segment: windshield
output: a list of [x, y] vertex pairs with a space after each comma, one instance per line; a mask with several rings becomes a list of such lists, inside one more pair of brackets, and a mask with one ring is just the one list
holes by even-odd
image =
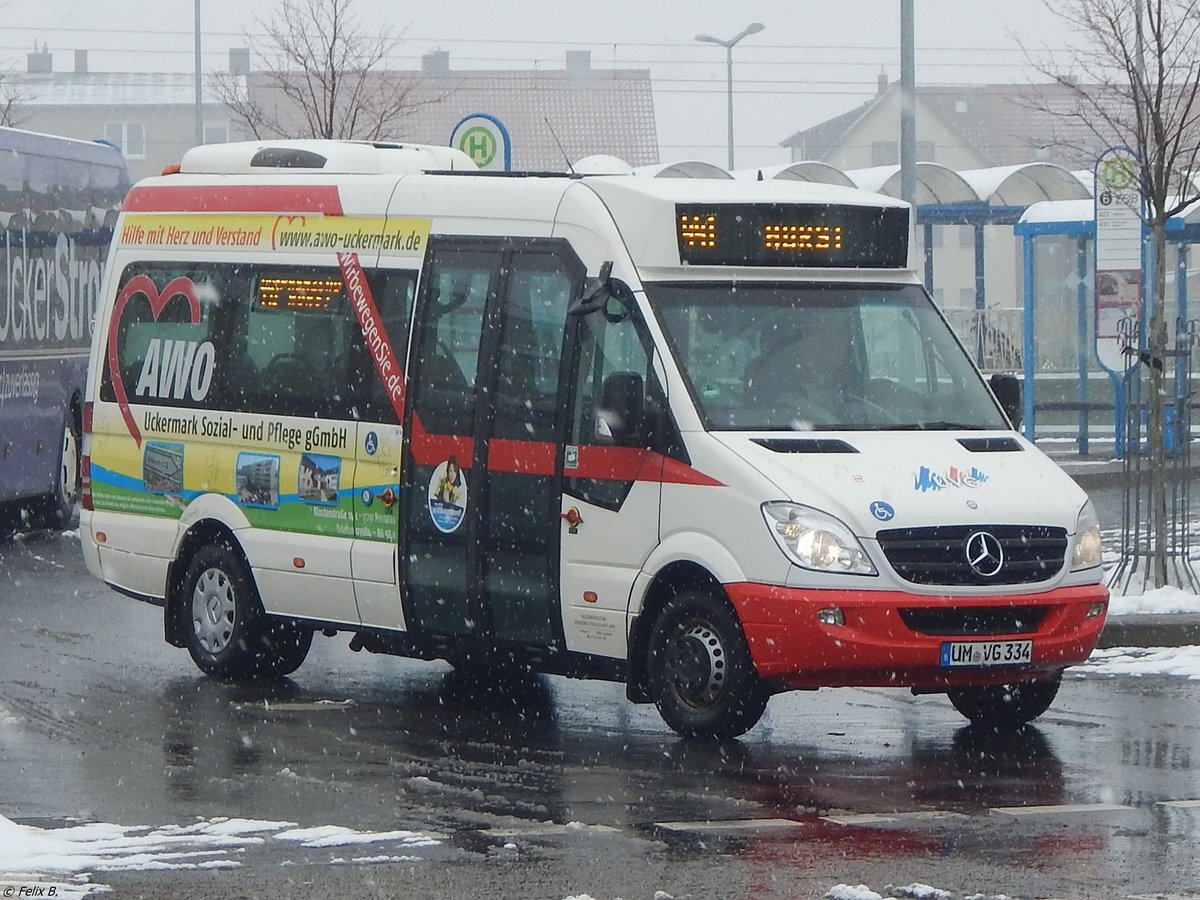
[[707, 427], [716, 430], [1008, 429], [1006, 422], [968, 358], [924, 291], [916, 285], [753, 284], [745, 283], [648, 284], [645, 288]]

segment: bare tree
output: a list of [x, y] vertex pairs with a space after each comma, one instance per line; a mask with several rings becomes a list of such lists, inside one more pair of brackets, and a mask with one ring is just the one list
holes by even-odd
[[[306, 137], [374, 140], [394, 136], [401, 119], [431, 99], [417, 100], [418, 79], [413, 73], [388, 70], [386, 61], [402, 37], [388, 28], [365, 30], [353, 13], [354, 0], [282, 0], [273, 15], [255, 20], [266, 38], [258, 54], [264, 69], [242, 79], [227, 72], [210, 75], [217, 96], [254, 137]], [[257, 42], [247, 33], [246, 38], [251, 47]]]
[[1150, 530], [1154, 540], [1152, 571], [1155, 587], [1167, 583], [1167, 520], [1165, 414], [1165, 372], [1170, 340], [1164, 308], [1166, 281], [1166, 226], [1169, 218], [1200, 198], [1196, 182], [1200, 166], [1200, 0], [1047, 0], [1046, 7], [1074, 28], [1081, 42], [1072, 48], [1073, 68], [1066, 70], [1052, 66], [1038, 66], [1074, 99], [1074, 109], [1055, 111], [1098, 139], [1100, 147], [1125, 145], [1136, 156], [1136, 178], [1144, 202], [1143, 223], [1151, 230], [1153, 265], [1151, 285], [1154, 304], [1148, 324], [1145, 358], [1150, 376], [1148, 438], [1150, 449]]
[[9, 127], [18, 127], [28, 120], [28, 114], [21, 109], [21, 104], [29, 99], [21, 85], [10, 77], [11, 73], [0, 73], [0, 126]]

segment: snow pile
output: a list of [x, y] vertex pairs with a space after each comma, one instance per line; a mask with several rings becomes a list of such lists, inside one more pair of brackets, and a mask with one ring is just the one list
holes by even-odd
[[1200, 647], [1188, 646], [1177, 648], [1128, 648], [1096, 649], [1085, 663], [1067, 671], [1077, 675], [1141, 676], [1154, 675], [1167, 675], [1200, 680]]
[[[240, 867], [239, 857], [249, 847], [263, 845], [269, 840], [291, 842], [311, 849], [387, 842], [406, 848], [437, 846], [440, 842], [429, 835], [411, 831], [363, 832], [340, 826], [296, 828], [297, 823], [220, 817], [201, 821], [189, 826], [168, 825], [157, 827], [94, 823], [47, 829], [17, 823], [0, 815], [0, 871], [8, 881], [0, 881], [0, 888], [35, 883], [49, 887], [42, 879], [45, 873], [59, 874], [141, 870], [224, 869]], [[107, 888], [82, 877], [69, 886], [74, 893], [59, 890], [44, 896], [78, 897]], [[356, 863], [415, 861], [417, 857], [380, 854], [353, 858]]]
[[[886, 900], [891, 897], [900, 900], [952, 900], [956, 896], [952, 892], [920, 883], [914, 883], [904, 886], [886, 885], [881, 894], [862, 884], [855, 886], [844, 884], [835, 885], [823, 896], [829, 900]], [[973, 894], [963, 900], [1008, 900], [1007, 896], [1002, 894], [995, 895]]]
[[1144, 593], [1127, 596], [1111, 595], [1108, 612], [1110, 616], [1118, 616], [1140, 614], [1200, 614], [1200, 597], [1175, 587], [1165, 586], [1148, 590]]
[[47, 829], [18, 824], [0, 815], [0, 872], [38, 872], [61, 873], [100, 871], [234, 867], [240, 864], [230, 857], [249, 844], [263, 844], [263, 837], [248, 837], [235, 831], [208, 828], [208, 823], [190, 827], [168, 826], [157, 829], [98, 823]]
[[397, 842], [407, 847], [424, 847], [438, 845], [438, 841], [418, 832], [408, 831], [374, 832], [361, 832], [341, 826], [322, 826], [313, 828], [285, 830], [272, 836], [277, 840], [298, 842], [301, 846], [311, 848], [322, 848], [392, 841]]
[[920, 883], [914, 883], [901, 887], [888, 886], [884, 889], [888, 896], [905, 900], [951, 900], [952, 896], [951, 892]]
[[824, 895], [827, 900], [884, 900], [883, 896], [864, 885], [852, 886], [844, 884], [839, 884], [834, 886]]

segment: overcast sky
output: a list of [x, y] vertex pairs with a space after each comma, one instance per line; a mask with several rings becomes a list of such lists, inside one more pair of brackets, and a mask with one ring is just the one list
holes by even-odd
[[[724, 165], [726, 153], [726, 78], [724, 49], [693, 40], [699, 32], [729, 39], [751, 22], [762, 22], [766, 29], [743, 40], [734, 51], [735, 119], [738, 167], [787, 161], [779, 142], [790, 134], [859, 105], [873, 95], [880, 71], [898, 79], [899, 0], [851, 0], [838, 4], [800, 0], [748, 2], [649, 0], [530, 0], [406, 3], [395, 0], [355, 0], [354, 8], [365, 26], [405, 31], [395, 59], [397, 67], [417, 67], [421, 55], [435, 48], [449, 51], [453, 68], [562, 67], [566, 49], [590, 49], [594, 67], [648, 67], [652, 74], [662, 159], [698, 158]], [[72, 68], [74, 49], [88, 49], [91, 71], [192, 71], [194, 0], [9, 0], [3, 6], [2, 61], [23, 71], [28, 50], [47, 43], [58, 71]], [[916, 0], [917, 79], [924, 83], [1025, 83], [1035, 78], [1019, 45], [1057, 53], [1064, 63], [1073, 32], [1039, 0]], [[261, 30], [256, 22], [277, 6], [276, 0], [200, 0], [204, 70], [225, 68], [229, 50]]]

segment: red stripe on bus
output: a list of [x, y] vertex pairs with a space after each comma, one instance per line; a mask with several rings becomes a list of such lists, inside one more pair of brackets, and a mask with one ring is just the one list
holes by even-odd
[[470, 436], [429, 433], [424, 428], [415, 410], [412, 417], [411, 449], [414, 461], [420, 465], [438, 465], [453, 456], [461, 469], [466, 470], [472, 467], [474, 442]]
[[[564, 471], [563, 476], [613, 481], [678, 484], [701, 486], [724, 487], [723, 483], [687, 464], [653, 451], [635, 448], [596, 446], [579, 446], [578, 467]], [[487, 471], [549, 477], [555, 474], [556, 447], [553, 443], [494, 438], [489, 443]], [[472, 468], [474, 442], [470, 436], [427, 433], [415, 411], [413, 411], [411, 448], [414, 460], [421, 465], [437, 465], [454, 456], [462, 469]]]
[[335, 216], [344, 215], [337, 186], [333, 185], [222, 185], [215, 186], [156, 185], [132, 188], [123, 205], [124, 211], [143, 212], [167, 212], [278, 213], [282, 214], [313, 213]]
[[488, 445], [488, 471], [529, 475], [553, 476], [555, 468], [556, 449], [554, 444], [547, 442], [531, 442], [497, 438], [493, 438]]
[[563, 473], [569, 476], [601, 480], [653, 482], [704, 486], [725, 486], [722, 482], [686, 464], [657, 452], [636, 448], [597, 446], [579, 446], [578, 467]]

